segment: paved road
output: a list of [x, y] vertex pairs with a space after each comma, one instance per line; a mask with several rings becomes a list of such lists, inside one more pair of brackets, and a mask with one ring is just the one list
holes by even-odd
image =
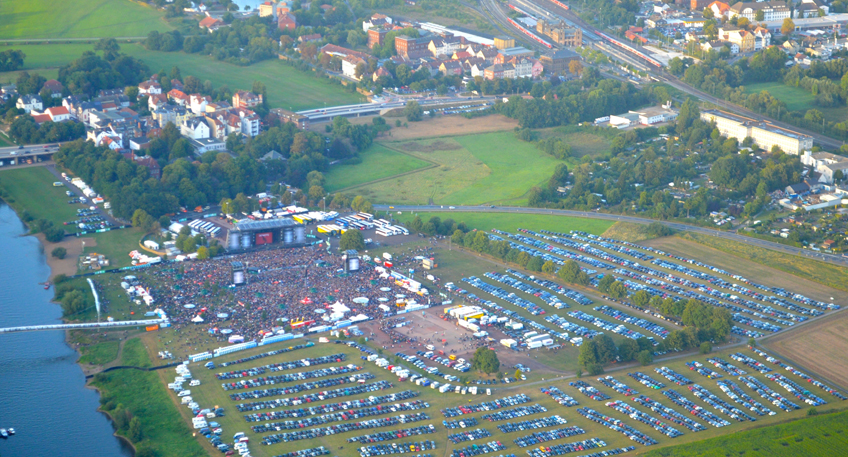
[[676, 230], [686, 231], [723, 238], [790, 254], [798, 255], [840, 266], [848, 266], [848, 258], [830, 254], [825, 254], [746, 236], [731, 232], [721, 231], [682, 223], [656, 220], [632, 216], [593, 212], [537, 208], [513, 207], [463, 206], [450, 207], [441, 205], [423, 205], [419, 206], [399, 205], [392, 206], [384, 205], [375, 205], [375, 209], [382, 210], [430, 212], [431, 211], [458, 212], [478, 212], [511, 213], [568, 216], [646, 224], [657, 222]]
[[[6, 39], [0, 40], [3, 43], [34, 43], [38, 42], [49, 43], [72, 42], [97, 41], [104, 37], [89, 37], [85, 38], [33, 38], [11, 39]], [[146, 39], [146, 36], [127, 36], [123, 37], [110, 37], [118, 40], [141, 40]]]
[[59, 143], [48, 143], [46, 144], [41, 144], [25, 145], [21, 148], [20, 146], [13, 146], [0, 148], [0, 159], [21, 158], [30, 156], [36, 154], [50, 153], [58, 151], [59, 147]]

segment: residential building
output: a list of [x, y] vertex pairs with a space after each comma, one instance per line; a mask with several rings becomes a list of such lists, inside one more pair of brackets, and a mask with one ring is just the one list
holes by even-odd
[[516, 47], [500, 50], [494, 60], [494, 63], [503, 63], [514, 57], [533, 57], [534, 53], [528, 49], [521, 47]]
[[829, 12], [829, 7], [820, 0], [802, 0], [801, 2], [795, 5], [794, 16], [796, 18], [806, 18], [819, 17], [822, 13], [826, 16]]
[[277, 22], [279, 30], [285, 31], [286, 30], [294, 30], [297, 26], [297, 22], [295, 16], [289, 12], [284, 12], [279, 14]]
[[503, 64], [494, 64], [484, 70], [484, 78], [490, 80], [499, 79], [503, 79], [504, 73]]
[[298, 42], [303, 43], [319, 41], [321, 41], [323, 37], [320, 33], [314, 33], [312, 34], [302, 35], [298, 37]]
[[826, 152], [818, 152], [814, 153], [809, 150], [805, 150], [802, 155], [801, 160], [803, 164], [812, 168], [815, 172], [820, 173], [823, 181], [827, 183], [833, 183], [835, 174], [837, 170], [841, 170], [844, 176], [848, 176], [848, 157], [841, 156]]
[[711, 1], [712, 0], [691, 0], [690, 3], [690, 8], [692, 11], [696, 11], [700, 12], [702, 11], [710, 5]]
[[139, 96], [155, 94], [161, 94], [162, 90], [161, 86], [158, 82], [154, 81], [144, 81], [138, 85]]
[[712, 41], [706, 42], [701, 45], [702, 50], [707, 51], [713, 50], [717, 52], [721, 52], [722, 48], [727, 47], [731, 54], [737, 54], [740, 52], [740, 48], [738, 44], [727, 41], [716, 40]]
[[751, 32], [733, 27], [721, 27], [718, 34], [719, 38], [724, 41], [737, 44], [740, 52], [745, 53], [754, 51], [755, 47], [755, 37]]
[[791, 11], [785, 2], [779, 1], [764, 1], [762, 2], [739, 2], [731, 6], [728, 13], [728, 17], [731, 18], [739, 16], [747, 18], [749, 21], [754, 22], [758, 11], [763, 11], [763, 21], [781, 21], [786, 18], [789, 18]]
[[470, 71], [471, 76], [474, 77], [480, 76], [485, 78], [485, 63], [474, 63], [469, 65], [468, 71]]
[[184, 107], [190, 106], [190, 100], [189, 96], [180, 90], [176, 89], [172, 89], [167, 94], [169, 101], [170, 101]]
[[275, 5], [272, 1], [267, 1], [259, 5], [259, 16], [262, 17], [275, 16]]
[[150, 177], [159, 180], [161, 177], [161, 170], [159, 165], [157, 161], [151, 157], [136, 157], [134, 160], [136, 163], [148, 169]]
[[151, 138], [144, 136], [139, 137], [134, 137], [129, 140], [129, 149], [133, 151], [138, 151], [148, 149], [150, 146]]
[[580, 61], [580, 56], [574, 52], [566, 49], [562, 49], [551, 54], [542, 55], [539, 60], [548, 74], [557, 74], [563, 72], [568, 71], [569, 63], [573, 60]]
[[355, 56], [367, 61], [371, 57], [367, 54], [362, 52], [356, 51], [346, 48], [332, 44], [327, 44], [319, 49], [319, 53], [321, 53], [342, 58], [349, 56]]
[[582, 29], [575, 27], [570, 27], [561, 22], [556, 24], [549, 24], [545, 19], [537, 19], [536, 31], [541, 34], [550, 37], [556, 43], [563, 46], [574, 47], [582, 46]]
[[255, 94], [251, 92], [239, 90], [232, 96], [232, 103], [233, 107], [238, 108], [251, 108], [263, 104], [263, 98], [262, 94]]
[[465, 38], [463, 37], [458, 37], [453, 35], [448, 32], [443, 37], [431, 39], [428, 45], [428, 49], [433, 56], [433, 57], [446, 56], [451, 56], [455, 52], [462, 49], [466, 43]]
[[201, 28], [205, 28], [211, 33], [221, 27], [225, 26], [225, 23], [220, 19], [211, 17], [207, 17], [200, 21], [199, 26]]
[[370, 28], [367, 32], [368, 38], [367, 45], [369, 49], [373, 49], [375, 45], [376, 46], [381, 46], [384, 44], [385, 38], [389, 31], [388, 29], [374, 27], [376, 28]]
[[16, 105], [16, 109], [23, 109], [26, 113], [30, 113], [33, 110], [41, 111], [43, 108], [43, 101], [39, 95], [23, 95], [18, 98]]
[[193, 118], [186, 118], [180, 125], [180, 134], [191, 139], [201, 139], [210, 137], [210, 131], [209, 127], [206, 123], [204, 118], [200, 117]]
[[275, 108], [270, 110], [271, 114], [275, 115], [279, 118], [281, 122], [291, 122], [296, 124], [298, 128], [303, 129], [308, 128], [309, 124], [309, 118], [291, 111], [286, 110], [281, 108]]
[[381, 77], [385, 77], [390, 79], [394, 76], [387, 70], [383, 67], [379, 67], [372, 75], [372, 81], [376, 81]]
[[758, 27], [753, 31], [754, 39], [754, 51], [759, 50], [767, 48], [771, 45], [771, 33], [766, 28], [762, 27]]
[[712, 12], [715, 18], [719, 18], [726, 17], [729, 11], [730, 7], [727, 3], [722, 2], [718, 1], [713, 1], [715, 2], [710, 3], [708, 7]]
[[390, 17], [380, 14], [376, 14], [367, 20], [363, 21], [362, 28], [364, 33], [370, 29], [376, 27], [381, 27], [385, 25], [391, 25], [393, 21]]
[[516, 79], [516, 70], [514, 65], [510, 63], [502, 64], [502, 77], [505, 79]]
[[505, 36], [494, 37], [494, 47], [497, 49], [505, 49], [515, 47], [515, 39], [511, 37]]
[[395, 48], [398, 55], [407, 59], [415, 59], [432, 53], [428, 49], [431, 39], [427, 37], [413, 38], [404, 35], [395, 37]]
[[735, 138], [740, 142], [747, 137], [751, 137], [756, 145], [762, 149], [769, 151], [776, 146], [786, 153], [798, 155], [807, 150], [811, 150], [813, 146], [813, 138], [805, 135], [752, 119], [718, 110], [703, 110], [699, 117], [704, 121], [710, 123], [714, 122], [716, 127], [723, 136], [730, 138]]
[[51, 121], [56, 122], [60, 122], [65, 121], [72, 120], [70, 113], [66, 107], [62, 106], [59, 106], [46, 109], [45, 112], [50, 118]]
[[356, 76], [356, 67], [360, 64], [366, 65], [366, 61], [362, 58], [355, 56], [351, 55], [343, 58], [342, 61], [342, 71], [343, 75], [347, 77], [359, 81], [362, 75]]
[[151, 113], [158, 108], [168, 103], [167, 96], [168, 95], [159, 93], [160, 94], [151, 94], [148, 98], [148, 109]]
[[151, 113], [151, 117], [158, 122], [160, 127], [164, 127], [169, 122], [177, 126], [181, 125], [182, 122], [191, 116], [191, 114], [184, 106], [167, 104], [158, 108]]
[[212, 137], [207, 138], [197, 139], [191, 138], [190, 137], [189, 142], [194, 149], [197, 155], [202, 155], [207, 152], [212, 151], [226, 151], [226, 145], [225, 141]]
[[208, 104], [213, 102], [212, 101], [211, 97], [198, 94], [190, 94], [190, 109], [193, 114], [199, 115], [205, 112]]
[[447, 76], [454, 75], [461, 75], [463, 72], [463, 68], [460, 62], [455, 60], [447, 60], [440, 63], [439, 67], [439, 71], [443, 74]]
[[670, 102], [661, 106], [655, 106], [649, 107], [639, 110], [629, 111], [632, 113], [637, 113], [639, 116], [639, 123], [643, 125], [651, 125], [671, 121], [677, 118], [678, 114], [678, 111], [672, 108]]
[[50, 92], [52, 98], [60, 98], [64, 89], [63, 85], [58, 81], [54, 79], [49, 79], [51, 80], [46, 81], [43, 86], [42, 91], [46, 90]]

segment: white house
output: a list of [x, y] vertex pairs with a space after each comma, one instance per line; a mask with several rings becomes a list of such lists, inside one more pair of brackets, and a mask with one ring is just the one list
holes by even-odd
[[190, 118], [183, 121], [180, 125], [181, 134], [186, 137], [192, 139], [202, 139], [210, 137], [210, 131], [209, 127], [201, 117], [194, 118]]
[[198, 115], [206, 112], [206, 107], [209, 103], [213, 103], [211, 97], [198, 94], [190, 94], [190, 108], [193, 113]]
[[26, 113], [30, 113], [33, 110], [41, 111], [43, 108], [43, 103], [41, 97], [38, 95], [23, 95], [17, 100], [16, 107], [18, 109], [23, 109]]
[[146, 95], [157, 94], [161, 94], [162, 90], [161, 86], [158, 82], [154, 81], [144, 81], [138, 85], [139, 96]]
[[57, 107], [48, 108], [45, 112], [45, 114], [48, 114], [53, 122], [59, 122], [71, 120], [71, 115], [67, 108], [63, 106], [59, 106]]

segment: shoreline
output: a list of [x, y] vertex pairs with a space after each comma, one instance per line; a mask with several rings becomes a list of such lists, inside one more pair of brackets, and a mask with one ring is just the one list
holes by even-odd
[[[70, 243], [71, 239], [67, 238], [61, 242], [55, 243], [47, 241], [43, 233], [32, 234], [27, 233], [21, 236], [34, 236], [39, 242], [41, 246], [41, 252], [50, 271], [48, 278], [50, 282], [59, 274], [64, 274], [68, 267], [68, 260], [76, 259], [81, 253], [82, 248], [80, 243], [80, 251], [70, 257], [66, 255], [64, 259], [59, 259], [52, 256], [49, 251], [59, 246], [64, 247], [68, 250], [68, 254], [72, 254], [72, 250], [67, 248], [72, 244], [76, 246], [78, 243]], [[84, 376], [84, 388], [95, 390], [98, 395], [98, 405], [96, 411], [107, 416], [113, 430], [112, 435], [131, 450], [134, 457], [138, 450], [129, 439], [117, 433], [113, 417], [107, 412], [103, 410], [100, 401], [102, 393], [98, 388], [92, 385], [90, 379], [85, 379], [87, 375], [97, 373], [91, 373], [79, 363], [82, 354], [78, 346], [71, 341], [70, 330], [65, 330], [64, 340], [67, 346], [77, 353], [77, 358], [74, 362], [81, 370]], [[96, 246], [94, 239], [76, 238], [81, 241], [85, 239], [88, 246]], [[3, 200], [15, 213], [20, 220], [20, 215], [14, 207]], [[49, 300], [55, 305], [60, 306], [55, 300], [55, 285], [53, 285], [54, 297]], [[70, 272], [70, 276], [77, 272], [73, 261], [70, 265], [74, 269]], [[29, 226], [21, 219], [25, 228], [29, 231]], [[62, 322], [67, 322], [63, 316]]]

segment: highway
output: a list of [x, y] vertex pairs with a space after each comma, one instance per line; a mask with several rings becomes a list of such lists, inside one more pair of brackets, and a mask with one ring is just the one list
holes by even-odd
[[380, 111], [397, 108], [403, 108], [408, 101], [416, 101], [422, 106], [451, 104], [465, 102], [473, 103], [485, 101], [493, 101], [496, 97], [447, 97], [443, 98], [411, 98], [403, 100], [379, 103], [370, 103], [338, 106], [300, 111], [296, 113], [307, 117], [312, 121], [330, 120], [335, 117], [340, 116], [355, 116], [375, 114], [379, 114]]
[[833, 264], [839, 266], [848, 266], [848, 258], [836, 255], [817, 252], [750, 237], [731, 232], [722, 231], [675, 222], [662, 221], [632, 216], [595, 212], [523, 207], [467, 206], [422, 205], [418, 206], [402, 205], [375, 205], [375, 210], [386, 211], [447, 212], [476, 212], [511, 213], [567, 216], [645, 224], [657, 222], [679, 231], [687, 231], [730, 240], [790, 254], [797, 255]]
[[[597, 49], [616, 58], [632, 64], [644, 70], [648, 71], [657, 79], [668, 84], [681, 91], [733, 113], [749, 117], [756, 120], [813, 137], [815, 142], [826, 148], [832, 149], [838, 149], [845, 143], [839, 140], [828, 137], [820, 133], [797, 127], [788, 123], [782, 122], [719, 98], [684, 83], [674, 76], [646, 64], [635, 55], [629, 56], [620, 49], [613, 50], [611, 46], [596, 46]], [[519, 3], [530, 3], [542, 10], [551, 12], [555, 16], [561, 17], [578, 26], [584, 30], [584, 39], [600, 31], [584, 21], [572, 11], [566, 10], [547, 0], [518, 0]], [[495, 0], [482, 0], [483, 5]]]
[[60, 143], [46, 143], [48, 144], [24, 145], [22, 149], [20, 146], [16, 146], [0, 148], [0, 160], [15, 158], [24, 158], [39, 154], [52, 153], [58, 151]]

